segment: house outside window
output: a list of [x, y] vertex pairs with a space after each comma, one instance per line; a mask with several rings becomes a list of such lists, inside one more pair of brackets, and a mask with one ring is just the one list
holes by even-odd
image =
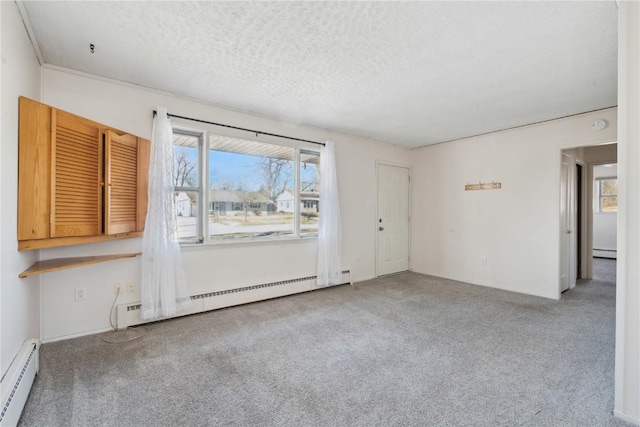
[[[317, 235], [317, 226], [319, 215], [316, 186], [319, 181], [319, 153], [304, 143], [288, 145], [281, 145], [221, 135], [205, 130], [182, 129], [177, 125], [174, 129], [174, 143], [180, 174], [176, 172], [178, 177], [187, 176], [180, 185], [176, 185], [176, 202], [180, 196], [178, 215], [179, 239], [181, 243], [191, 243], [303, 237]], [[307, 195], [316, 192], [314, 196]]]

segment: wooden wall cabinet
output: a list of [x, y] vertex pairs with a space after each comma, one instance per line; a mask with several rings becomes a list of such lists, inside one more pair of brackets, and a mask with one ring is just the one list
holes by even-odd
[[20, 101], [18, 194], [18, 250], [25, 250], [62, 246], [141, 236], [144, 227], [147, 205], [148, 171], [150, 152], [149, 141], [21, 96]]

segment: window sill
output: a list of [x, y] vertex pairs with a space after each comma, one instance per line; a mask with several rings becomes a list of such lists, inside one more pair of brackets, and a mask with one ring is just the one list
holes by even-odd
[[185, 243], [180, 245], [181, 250], [189, 252], [195, 250], [209, 249], [214, 247], [243, 246], [278, 244], [307, 243], [317, 242], [318, 236], [314, 234], [313, 236], [291, 237], [260, 239], [254, 239], [222, 241], [213, 241], [202, 243]]

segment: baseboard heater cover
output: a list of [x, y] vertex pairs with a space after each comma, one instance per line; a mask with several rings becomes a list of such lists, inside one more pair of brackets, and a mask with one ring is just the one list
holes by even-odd
[[[192, 303], [192, 308], [186, 312], [181, 313], [174, 317], [177, 317], [245, 303], [268, 299], [291, 294], [309, 291], [319, 288], [316, 283], [317, 275], [310, 276], [246, 286], [225, 290], [208, 292], [190, 296]], [[287, 285], [303, 285], [298, 290], [294, 290], [285, 293], [251, 299], [219, 305], [213, 304], [205, 304], [205, 300], [220, 298], [249, 291], [256, 291], [268, 288], [283, 287]], [[141, 304], [140, 302], [118, 305], [117, 310], [117, 325], [118, 329], [123, 329], [127, 327], [150, 322], [140, 319]], [[350, 277], [350, 270], [343, 270], [342, 275], [343, 279], [342, 284], [348, 284], [352, 283]]]
[[38, 371], [39, 361], [39, 347], [37, 339], [26, 340], [1, 382], [2, 396], [2, 410], [0, 414], [0, 426], [13, 426], [17, 425], [21, 415], [36, 375]]
[[604, 249], [594, 248], [593, 251], [593, 255], [594, 257], [607, 258], [617, 258], [617, 250], [615, 249]]

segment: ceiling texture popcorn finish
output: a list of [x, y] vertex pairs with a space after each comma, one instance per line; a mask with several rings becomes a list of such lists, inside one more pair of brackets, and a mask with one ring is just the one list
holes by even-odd
[[[614, 106], [617, 101], [617, 9], [615, 1], [587, 2], [176, 2], [48, 2], [23, 2], [45, 63], [152, 88], [293, 123], [316, 126], [409, 147], [418, 147]], [[88, 48], [92, 42], [96, 46], [93, 55]]]

